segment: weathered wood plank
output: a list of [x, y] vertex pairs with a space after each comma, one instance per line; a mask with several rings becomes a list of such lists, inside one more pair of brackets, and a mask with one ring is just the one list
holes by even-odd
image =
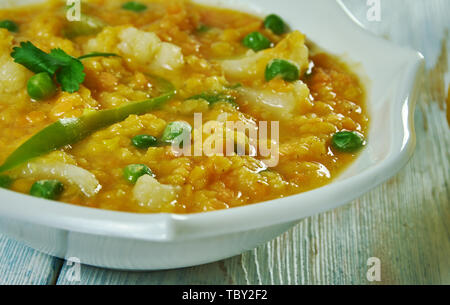
[[33, 250], [18, 242], [1, 235], [0, 236], [0, 285], [48, 285], [56, 283], [61, 266], [63, 262], [60, 260]]

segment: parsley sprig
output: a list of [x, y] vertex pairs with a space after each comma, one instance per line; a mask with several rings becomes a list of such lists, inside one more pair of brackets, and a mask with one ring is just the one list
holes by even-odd
[[46, 53], [35, 46], [30, 42], [22, 42], [19, 47], [15, 47], [11, 55], [16, 63], [19, 63], [36, 74], [46, 72], [52, 76], [56, 76], [56, 80], [61, 86], [62, 90], [71, 93], [78, 91], [85, 78], [84, 67], [80, 60], [69, 55], [61, 49], [52, 49], [50, 53]]
[[61, 86], [62, 90], [70, 93], [74, 93], [80, 89], [80, 86], [85, 80], [84, 66], [80, 60], [95, 57], [105, 57], [118, 56], [117, 54], [111, 53], [100, 53], [96, 52], [84, 55], [78, 58], [72, 57], [60, 48], [52, 49], [49, 54], [41, 50], [28, 41], [29, 42], [22, 42], [19, 47], [15, 47], [11, 55], [14, 59], [15, 62], [24, 66], [28, 69], [37, 74], [45, 72], [49, 74], [52, 78], [54, 75], [56, 80]]

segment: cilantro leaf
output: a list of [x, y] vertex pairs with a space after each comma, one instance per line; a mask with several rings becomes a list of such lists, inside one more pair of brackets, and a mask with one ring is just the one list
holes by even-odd
[[56, 75], [56, 79], [61, 86], [62, 90], [71, 93], [78, 91], [85, 78], [84, 67], [80, 60], [69, 55], [61, 49], [52, 49], [49, 55], [38, 48], [28, 41], [29, 42], [22, 42], [19, 47], [15, 47], [11, 55], [16, 63], [18, 63], [24, 66], [36, 74], [46, 72], [50, 74], [51, 76]]
[[57, 59], [53, 57], [41, 50], [36, 47], [30, 42], [22, 42], [19, 47], [15, 47], [11, 55], [14, 59], [15, 62], [20, 64], [24, 66], [36, 74], [46, 72], [53, 75], [60, 66], [62, 64]]
[[80, 89], [80, 85], [84, 82], [85, 78], [84, 67], [80, 61], [69, 66], [65, 66], [60, 69], [56, 74], [56, 79], [61, 85], [62, 90], [70, 93], [74, 93]]
[[61, 49], [53, 49], [49, 55], [63, 63], [57, 71], [56, 74], [56, 79], [61, 86], [62, 90], [71, 93], [78, 91], [80, 88], [80, 84], [84, 82], [85, 78], [84, 67], [81, 61], [71, 56], [66, 53]]

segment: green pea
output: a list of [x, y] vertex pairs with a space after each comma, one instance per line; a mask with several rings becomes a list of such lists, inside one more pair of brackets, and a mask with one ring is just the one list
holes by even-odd
[[133, 137], [131, 141], [133, 145], [137, 148], [141, 149], [145, 149], [156, 145], [157, 144], [157, 140], [155, 137], [148, 135], [138, 135], [134, 137]]
[[55, 95], [57, 91], [57, 88], [49, 74], [45, 72], [34, 75], [34, 76], [29, 79], [27, 86], [27, 90], [30, 97], [35, 100], [44, 100], [49, 98]]
[[282, 78], [286, 81], [291, 82], [299, 80], [300, 76], [300, 72], [298, 67], [294, 64], [286, 60], [279, 59], [275, 59], [268, 64], [266, 68], [265, 75], [266, 81], [270, 81], [278, 76]]
[[279, 35], [283, 34], [287, 32], [287, 26], [283, 20], [282, 18], [277, 15], [273, 14], [272, 14], [268, 16], [267, 16], [264, 22], [264, 26], [268, 29], [269, 29], [275, 34]]
[[52, 200], [58, 199], [58, 198], [62, 193], [64, 189], [64, 186], [60, 181], [56, 180], [43, 180], [35, 183], [33, 185], [30, 190], [30, 195], [41, 198]]
[[361, 148], [364, 144], [364, 140], [362, 136], [355, 132], [346, 131], [342, 131], [335, 134], [332, 139], [332, 146], [337, 150], [343, 152], [352, 153], [350, 152], [355, 152]]
[[10, 177], [5, 175], [0, 175], [0, 188], [4, 188], [6, 189], [10, 187], [13, 181], [14, 180]]
[[8, 20], [3, 20], [1, 21], [0, 22], [0, 28], [2, 28], [6, 29], [11, 32], [17, 32], [19, 31], [19, 27], [14, 21]]
[[180, 143], [185, 134], [190, 134], [192, 130], [192, 126], [188, 123], [183, 121], [176, 121], [168, 124], [164, 131], [162, 136], [161, 139], [162, 142], [170, 144], [175, 143]]
[[125, 10], [127, 10], [135, 12], [142, 12], [146, 10], [147, 8], [147, 6], [143, 4], [138, 2], [131, 1], [124, 4], [123, 4], [122, 8]]
[[123, 175], [126, 180], [131, 183], [134, 184], [138, 181], [139, 178], [145, 175], [149, 175], [153, 177], [155, 176], [151, 170], [150, 168], [145, 165], [141, 164], [133, 164], [128, 166], [123, 169]]
[[243, 43], [245, 46], [257, 52], [266, 49], [270, 48], [272, 44], [270, 40], [262, 34], [258, 32], [254, 32], [249, 34], [244, 38]]
[[67, 38], [72, 39], [81, 36], [85, 36], [94, 35], [100, 32], [105, 27], [105, 23], [100, 19], [96, 17], [90, 16], [81, 13], [81, 21], [76, 21], [68, 22], [63, 30], [63, 35]]

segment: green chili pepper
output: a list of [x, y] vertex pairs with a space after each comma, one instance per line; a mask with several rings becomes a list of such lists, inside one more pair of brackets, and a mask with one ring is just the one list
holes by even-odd
[[23, 144], [8, 157], [4, 164], [0, 166], [0, 173], [7, 171], [32, 159], [66, 146], [74, 144], [82, 140], [96, 131], [122, 121], [131, 115], [141, 115], [157, 109], [176, 94], [176, 91], [172, 84], [165, 80], [161, 79], [155, 79], [158, 83], [158, 87], [164, 93], [158, 97], [144, 101], [132, 103], [115, 109], [89, 112], [77, 118], [62, 119], [50, 125], [39, 132]]

